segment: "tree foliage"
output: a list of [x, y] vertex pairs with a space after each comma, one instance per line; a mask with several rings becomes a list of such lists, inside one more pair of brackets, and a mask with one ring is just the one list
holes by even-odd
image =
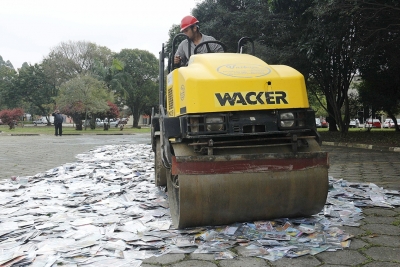
[[113, 88], [118, 91], [119, 91], [125, 105], [128, 106], [132, 113], [133, 117], [133, 127], [138, 127], [139, 117], [145, 107], [151, 105], [156, 105], [158, 94], [157, 86], [158, 74], [158, 62], [154, 55], [145, 50], [133, 49], [124, 49], [115, 56], [122, 64], [123, 68], [115, 76], [113, 82]]
[[120, 114], [118, 106], [110, 101], [107, 101], [107, 106], [108, 104], [109, 108], [106, 112], [105, 111], [104, 118], [101, 119], [108, 118], [118, 118]]
[[[398, 73], [393, 73], [387, 69], [382, 71], [376, 71], [371, 74], [371, 77], [369, 77], [362, 82], [359, 87], [359, 92], [361, 100], [366, 104], [371, 107], [375, 110], [382, 110], [386, 111], [388, 115], [393, 121], [397, 121], [395, 116], [400, 113], [400, 82]], [[396, 127], [396, 131], [400, 131], [398, 124]], [[364, 72], [365, 76], [368, 72]]]
[[37, 113], [48, 116], [52, 110], [54, 106], [54, 98], [56, 95], [54, 88], [50, 82], [43, 69], [42, 65], [36, 64], [34, 65], [26, 65], [20, 68], [17, 78], [14, 81], [12, 93], [16, 98], [30, 104], [34, 112]]
[[20, 108], [16, 108], [14, 109], [5, 109], [0, 111], [0, 119], [1, 119], [3, 123], [10, 125], [10, 128], [13, 128], [14, 124], [14, 121], [19, 121], [21, 120], [23, 115], [24, 115], [24, 110]]
[[14, 97], [12, 95], [12, 87], [14, 79], [17, 77], [17, 73], [14, 69], [12, 65], [9, 61], [5, 62], [0, 55], [0, 110], [8, 108], [17, 106], [15, 102], [16, 102]]
[[[326, 98], [327, 102], [327, 110], [330, 117], [330, 130], [336, 130], [336, 124], [344, 135], [347, 132], [350, 122], [348, 91], [352, 80], [357, 70], [354, 60], [358, 55], [359, 47], [359, 42], [357, 42], [358, 31], [358, 22], [354, 15], [340, 8], [340, 1], [333, 2], [325, 1], [318, 1], [318, 3], [313, 9], [313, 19], [310, 30], [313, 29], [312, 33], [308, 35], [308, 41], [304, 42], [307, 58], [310, 62], [310, 78], [316, 81]], [[344, 105], [344, 115], [341, 109]]]
[[[105, 84], [90, 76], [79, 76], [68, 81], [60, 86], [60, 93], [56, 100], [57, 101], [57, 105], [61, 112], [72, 117], [78, 130], [82, 130], [82, 119], [87, 120], [90, 116], [98, 113], [107, 112], [109, 109], [108, 101], [112, 100], [112, 96], [106, 88]], [[85, 124], [85, 130], [87, 125]]]
[[[172, 25], [168, 33], [169, 38], [164, 44], [165, 53], [168, 54], [168, 53], [172, 53], [172, 43], [175, 36], [180, 33], [180, 26], [176, 24]], [[177, 49], [177, 45], [179, 44], [178, 42], [175, 49]], [[180, 40], [181, 41], [184, 39]]]
[[[359, 90], [362, 101], [374, 110], [382, 110], [386, 112], [390, 118], [396, 121], [396, 115], [400, 113], [400, 34], [400, 16], [399, 18], [400, 4], [396, 1], [377, 1], [366, 0], [358, 2], [356, 7], [360, 14], [360, 19], [363, 23], [364, 28], [360, 37], [362, 41], [361, 51], [362, 55], [357, 61], [363, 82], [360, 86]], [[400, 129], [397, 125], [396, 131], [400, 131]]]
[[14, 69], [13, 65], [12, 64], [9, 60], [5, 61], [4, 60], [0, 54], [0, 67], [3, 66], [10, 68], [10, 69]]
[[264, 59], [266, 55], [259, 52], [266, 52], [261, 47], [262, 42], [265, 41], [263, 38], [265, 34], [262, 29], [265, 27], [268, 16], [270, 14], [268, 1], [242, 0], [229, 1], [223, 0], [216, 1], [212, 0], [206, 0], [197, 5], [192, 14], [200, 21], [200, 29], [204, 34], [209, 35], [226, 44], [228, 48], [228, 52], [236, 52], [238, 42], [241, 37], [250, 37], [256, 40], [256, 55]]
[[68, 42], [62, 42], [57, 46], [52, 49], [48, 56], [44, 58], [43, 62], [44, 68], [50, 77], [52, 77], [55, 83], [55, 86], [59, 86], [63, 83], [80, 75], [92, 75], [98, 70], [100, 66], [107, 68], [111, 66], [113, 58], [113, 55], [110, 49], [106, 47], [100, 46], [94, 43], [83, 41], [74, 42], [70, 41]]

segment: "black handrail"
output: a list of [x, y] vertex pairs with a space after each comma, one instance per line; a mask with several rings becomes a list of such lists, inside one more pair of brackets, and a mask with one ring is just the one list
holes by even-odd
[[251, 47], [252, 49], [250, 54], [254, 56], [255, 56], [255, 52], [254, 43], [252, 39], [253, 38], [247, 37], [243, 37], [239, 40], [238, 45], [237, 53], [241, 53], [241, 49], [244, 45], [245, 43], [249, 42], [251, 43]]
[[169, 58], [169, 67], [168, 71], [170, 72], [177, 68], [176, 67], [174, 63], [174, 58], [176, 51], [176, 44], [178, 40], [178, 37], [183, 36], [188, 40], [188, 61], [191, 55], [191, 41], [189, 38], [189, 37], [182, 33], [178, 33], [173, 39], [172, 44], [172, 48], [171, 50], [172, 52]]
[[162, 44], [162, 49], [159, 54], [159, 105], [164, 105], [164, 100], [165, 96], [164, 91], [165, 86], [164, 77], [164, 67], [165, 69], [164, 63], [165, 55], [164, 44]]

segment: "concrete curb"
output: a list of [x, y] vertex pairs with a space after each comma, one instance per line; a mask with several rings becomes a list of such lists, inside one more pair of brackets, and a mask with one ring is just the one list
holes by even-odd
[[345, 147], [357, 148], [366, 149], [383, 151], [400, 152], [400, 147], [394, 147], [380, 146], [364, 144], [351, 143], [335, 142], [322, 141], [322, 145], [336, 146]]
[[[336, 146], [353, 148], [357, 148], [373, 150], [385, 151], [396, 152], [400, 152], [400, 147], [393, 147], [381, 146], [364, 144], [350, 143], [340, 142], [336, 142], [322, 141], [322, 145], [332, 146]], [[115, 133], [111, 134], [105, 133], [104, 134], [98, 133], [87, 134], [83, 133], [77, 133], [75, 134], [63, 134], [66, 136], [90, 135], [135, 135], [135, 133]], [[41, 136], [44, 134], [5, 134], [1, 131], [0, 130], [0, 135], [19, 136]]]
[[[136, 133], [114, 133], [110, 134], [108, 133], [104, 134], [98, 133], [91, 133], [87, 134], [83, 133], [78, 133], [74, 134], [63, 134], [63, 136], [79, 136], [102, 135], [106, 135], [113, 136], [118, 135], [116, 136], [127, 135], [136, 135]], [[0, 136], [52, 136], [54, 135], [44, 134], [16, 134], [12, 133], [8, 134], [2, 133], [0, 130]]]

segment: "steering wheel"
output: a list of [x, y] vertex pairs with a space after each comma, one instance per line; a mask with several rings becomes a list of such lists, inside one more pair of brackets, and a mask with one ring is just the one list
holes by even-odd
[[197, 54], [198, 52], [199, 47], [204, 46], [202, 45], [206, 45], [207, 51], [207, 53], [214, 53], [211, 49], [208, 44], [211, 43], [217, 44], [221, 46], [223, 48], [223, 52], [226, 52], [227, 50], [227, 46], [221, 42], [219, 41], [213, 40], [209, 40], [211, 41], [205, 41], [198, 44], [194, 50], [194, 54]]

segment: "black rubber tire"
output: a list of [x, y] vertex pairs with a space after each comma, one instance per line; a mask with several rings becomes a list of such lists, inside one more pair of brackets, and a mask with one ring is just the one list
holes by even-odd
[[161, 156], [161, 146], [159, 137], [158, 136], [155, 140], [156, 144], [155, 145], [156, 147], [154, 160], [155, 178], [155, 185], [158, 186], [165, 186], [167, 185], [166, 174], [167, 171], [165, 167], [163, 166]]

